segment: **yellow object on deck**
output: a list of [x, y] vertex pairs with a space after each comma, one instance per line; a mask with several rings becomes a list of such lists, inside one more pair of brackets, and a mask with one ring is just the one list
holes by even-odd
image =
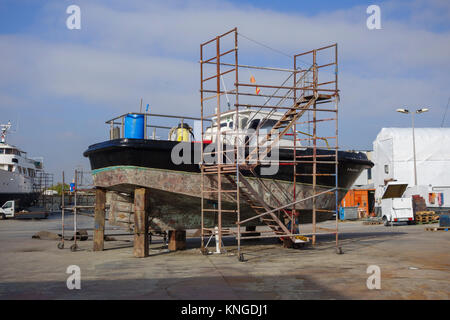
[[189, 130], [185, 128], [178, 128], [177, 131], [177, 141], [184, 141], [188, 142], [189, 140]]

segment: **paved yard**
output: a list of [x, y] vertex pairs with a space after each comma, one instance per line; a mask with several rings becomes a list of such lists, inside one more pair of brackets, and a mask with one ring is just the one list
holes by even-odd
[[[59, 232], [60, 224], [59, 216], [55, 215], [46, 220], [34, 221], [22, 221], [12, 220], [0, 221], [0, 299], [449, 299], [450, 285], [450, 232], [441, 231], [435, 232], [425, 231], [425, 225], [385, 227], [381, 225], [366, 226], [359, 222], [348, 222], [340, 223], [342, 255], [335, 254], [333, 236], [320, 236], [316, 248], [294, 249], [284, 249], [273, 239], [243, 242], [246, 262], [238, 262], [236, 254], [236, 242], [232, 239], [225, 240], [228, 252], [222, 255], [200, 255], [200, 238], [188, 238], [187, 251], [167, 252], [161, 238], [153, 238], [150, 258], [139, 259], [132, 256], [132, 236], [118, 236], [116, 241], [105, 242], [105, 252], [92, 252], [92, 240], [80, 242], [80, 251], [72, 252], [68, 249], [70, 243], [62, 250], [57, 249], [57, 241], [31, 239], [34, 233], [42, 230]], [[66, 270], [69, 265], [78, 265], [81, 270], [81, 290], [68, 290], [66, 284], [67, 277]], [[368, 290], [366, 283], [369, 276], [366, 272], [369, 265], [378, 265], [381, 271], [381, 290]], [[79, 219], [79, 227], [93, 228], [93, 219], [82, 215]], [[108, 226], [107, 234], [120, 233], [124, 231]], [[304, 225], [302, 231], [310, 231], [311, 225]], [[331, 227], [333, 222], [320, 224]]]

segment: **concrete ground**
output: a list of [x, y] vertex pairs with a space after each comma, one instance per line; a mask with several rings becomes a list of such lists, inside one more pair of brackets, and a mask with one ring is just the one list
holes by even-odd
[[[390, 227], [379, 225], [364, 225], [360, 222], [344, 222], [339, 224], [341, 243], [344, 254], [336, 255], [334, 245], [334, 236], [318, 236], [318, 246], [301, 249], [287, 249], [271, 239], [244, 242], [243, 249], [246, 262], [238, 262], [236, 254], [236, 242], [232, 239], [225, 239], [228, 253], [220, 255], [202, 255], [199, 250], [200, 238], [188, 238], [187, 251], [167, 252], [161, 238], [154, 238], [151, 246], [151, 256], [143, 259], [134, 258], [132, 254], [132, 236], [116, 236], [117, 241], [105, 242], [105, 252], [92, 252], [92, 240], [79, 242], [80, 251], [71, 252], [69, 248], [71, 242], [67, 241], [64, 250], [57, 249], [57, 241], [31, 239], [32, 234], [42, 230], [56, 232], [60, 231], [60, 217], [55, 215], [46, 220], [17, 221], [13, 220], [0, 221], [0, 299], [449, 299], [450, 285], [450, 232], [442, 231], [433, 232], [425, 231], [425, 227], [434, 225], [401, 225]], [[65, 284], [69, 275], [65, 272], [69, 265], [78, 265], [81, 270], [81, 290], [69, 290]], [[381, 290], [368, 290], [366, 283], [368, 277], [367, 268], [371, 265], [378, 265], [381, 271]], [[84, 216], [79, 216], [79, 227], [93, 228], [93, 218]], [[107, 226], [107, 234], [123, 233], [123, 230]], [[333, 221], [320, 224], [325, 227], [333, 227]], [[302, 231], [310, 231], [311, 225], [304, 225]]]

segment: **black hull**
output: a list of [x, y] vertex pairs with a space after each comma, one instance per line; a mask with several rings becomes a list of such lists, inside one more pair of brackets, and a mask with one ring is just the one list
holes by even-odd
[[[198, 161], [192, 161], [194, 164], [174, 164], [171, 159], [171, 155], [172, 149], [180, 142], [163, 140], [123, 139], [116, 139], [92, 145], [84, 152], [84, 156], [89, 158], [92, 170], [116, 166], [130, 166], [187, 172], [198, 173], [200, 172]], [[338, 187], [342, 189], [349, 189], [362, 171], [373, 166], [372, 162], [368, 160], [365, 154], [361, 153], [342, 151], [338, 151]], [[293, 165], [281, 165], [275, 175], [268, 176], [260, 175], [261, 177], [265, 177], [277, 180], [292, 181], [293, 173]], [[317, 184], [323, 186], [334, 187], [336, 182], [334, 176], [317, 176]], [[334, 161], [334, 151], [330, 150], [323, 150], [317, 149], [317, 155], [326, 156], [319, 159], [322, 161]], [[334, 168], [330, 164], [317, 164], [317, 172], [320, 174], [327, 174], [334, 173]], [[294, 152], [290, 149], [279, 149], [279, 159], [287, 161], [292, 160]], [[297, 165], [297, 173], [302, 174], [312, 174], [312, 164], [306, 164], [302, 163]], [[202, 144], [182, 142], [187, 147], [191, 148], [191, 159], [195, 159], [195, 152], [199, 153]], [[312, 184], [312, 177], [307, 175], [303, 176], [299, 175], [297, 178], [297, 183], [301, 183]], [[313, 148], [307, 148], [303, 150], [297, 150], [297, 156], [312, 156]], [[255, 171], [259, 175], [261, 170], [258, 166]], [[244, 172], [244, 175], [252, 176], [251, 172]], [[307, 161], [313, 158], [301, 158]]]

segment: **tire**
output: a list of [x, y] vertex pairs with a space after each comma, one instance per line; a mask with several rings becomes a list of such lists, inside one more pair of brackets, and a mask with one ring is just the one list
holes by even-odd
[[5, 214], [3, 213], [1, 213], [0, 216], [0, 220], [5, 220], [6, 218]]
[[384, 226], [388, 227], [389, 225], [390, 227], [390, 222], [388, 221], [386, 216], [383, 216], [382, 221], [383, 219]]

